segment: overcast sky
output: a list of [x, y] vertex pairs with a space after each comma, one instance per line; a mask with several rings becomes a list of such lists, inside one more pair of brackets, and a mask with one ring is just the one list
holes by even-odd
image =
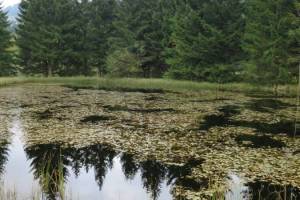
[[5, 7], [13, 5], [18, 3], [22, 0], [0, 0], [0, 2], [2, 2], [3, 7]]

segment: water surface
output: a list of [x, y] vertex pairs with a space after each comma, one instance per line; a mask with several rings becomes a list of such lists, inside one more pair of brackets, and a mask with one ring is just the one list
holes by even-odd
[[[6, 191], [16, 192], [18, 199], [26, 199], [30, 198], [36, 193], [42, 191], [41, 199], [57, 199], [59, 191], [58, 185], [61, 180], [59, 175], [61, 166], [63, 169], [63, 178], [67, 198], [78, 199], [99, 199], [116, 200], [120, 199], [124, 200], [161, 199], [163, 200], [172, 199], [170, 192], [171, 190], [171, 184], [166, 181], [165, 175], [155, 171], [155, 165], [160, 165], [154, 161], [139, 165], [134, 163], [130, 156], [117, 152], [107, 147], [100, 145], [96, 145], [79, 149], [62, 147], [58, 144], [44, 144], [28, 147], [23, 143], [23, 137], [25, 133], [22, 127], [22, 122], [19, 116], [20, 109], [11, 122], [9, 131], [11, 135], [11, 139], [9, 143], [4, 143], [2, 152], [4, 169], [2, 177]], [[49, 177], [49, 184], [42, 181], [45, 177]]]
[[[299, 199], [300, 174], [298, 169], [300, 165], [299, 153], [300, 139], [293, 137], [295, 132], [294, 113], [294, 102], [289, 99], [266, 99], [247, 97], [241, 94], [234, 93], [216, 101], [214, 93], [181, 94], [134, 91], [125, 92], [81, 89], [75, 90], [59, 86], [39, 85], [2, 88], [0, 94], [0, 171], [4, 190], [15, 192], [20, 200], [29, 199], [33, 195], [38, 195], [40, 199], [61, 199], [57, 197], [63, 192], [68, 199], [106, 199], [110, 200], [129, 199], [147, 200], [152, 199], [164, 200], [173, 199], [209, 199], [219, 188], [222, 198], [240, 200], [256, 199], [260, 196], [266, 199]], [[229, 175], [229, 183], [227, 174], [232, 171], [237, 173]]]

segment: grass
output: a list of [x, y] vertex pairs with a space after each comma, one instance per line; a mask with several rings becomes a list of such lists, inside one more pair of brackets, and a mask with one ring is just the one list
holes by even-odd
[[[17, 191], [18, 190], [14, 187], [15, 188], [7, 188], [3, 185], [5, 185], [3, 181], [1, 181], [0, 192], [0, 200], [12, 200], [25, 199], [25, 198], [25, 196], [23, 199], [21, 195], [25, 195]], [[33, 200], [39, 200], [43, 199], [42, 196], [42, 192], [38, 189], [31, 189], [33, 190], [28, 193], [28, 199], [27, 197], [26, 199]]]
[[15, 84], [22, 83], [23, 83], [27, 82], [27, 78], [15, 77], [11, 77], [13, 78], [0, 78], [0, 87], [3, 87]]
[[[236, 92], [250, 93], [255, 92], [255, 93], [272, 94], [274, 88], [266, 86], [262, 86], [246, 83], [232, 83], [222, 84], [202, 82], [182, 81], [166, 79], [149, 79], [121, 78], [108, 78], [86, 77], [54, 77], [50, 78], [32, 77], [13, 77], [11, 78], [0, 78], [0, 87], [11, 85], [27, 83], [44, 84], [55, 84], [67, 86], [77, 88], [89, 88], [110, 90], [131, 91], [138, 91], [140, 90], [147, 91], [147, 90], [155, 92], [163, 91], [182, 92], [197, 92], [205, 90], [214, 90]], [[297, 85], [283, 85], [278, 88], [279, 95], [296, 96], [297, 89]]]

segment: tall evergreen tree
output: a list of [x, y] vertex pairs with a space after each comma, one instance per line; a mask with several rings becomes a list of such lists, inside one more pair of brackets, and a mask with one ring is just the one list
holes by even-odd
[[92, 66], [90, 64], [91, 45], [92, 41], [88, 39], [91, 13], [90, 12], [90, 2], [87, 0], [80, 1], [74, 0], [68, 0], [66, 1], [61, 1], [60, 6], [60, 11], [59, 11], [61, 19], [58, 21], [61, 22], [57, 25], [61, 31], [60, 32], [60, 36], [62, 41], [60, 59], [61, 65], [59, 68], [59, 74], [68, 76], [75, 75], [90, 75], [92, 70]]
[[267, 0], [263, 1], [257, 0], [249, 0], [247, 8], [247, 20], [246, 33], [244, 39], [244, 49], [249, 55], [249, 60], [251, 64], [252, 73], [252, 80], [273, 84], [275, 86], [280, 83], [285, 83], [291, 81], [291, 68], [296, 68], [295, 63], [295, 57], [289, 52], [298, 45], [295, 37], [291, 36], [297, 34], [297, 28], [299, 32], [299, 20], [296, 16], [296, 1], [292, 0], [288, 1], [284, 0]]
[[116, 28], [116, 34], [113, 39], [115, 46], [119, 48], [125, 48], [136, 55], [140, 61], [140, 66], [142, 70], [144, 77], [151, 77], [160, 76], [164, 71], [165, 66], [164, 64], [164, 60], [162, 56], [163, 50], [164, 50], [162, 41], [164, 36], [162, 27], [162, 23], [161, 8], [158, 0], [141, 1], [139, 0], [125, 0], [119, 2], [118, 17], [117, 21], [114, 24]]
[[288, 48], [289, 54], [288, 63], [290, 67], [290, 70], [294, 77], [298, 77], [297, 76], [299, 69], [297, 69], [297, 65], [300, 65], [300, 1], [296, 1], [296, 0], [294, 2], [292, 11], [290, 15], [291, 19], [291, 26], [289, 29], [288, 38], [289, 46], [289, 50]]
[[16, 72], [15, 71], [12, 64], [13, 59], [12, 54], [9, 50], [9, 49], [11, 46], [11, 35], [9, 31], [9, 25], [8, 20], [6, 15], [3, 11], [0, 3], [0, 76], [7, 76], [12, 75]]
[[91, 13], [90, 18], [89, 36], [90, 50], [90, 54], [91, 58], [90, 63], [93, 67], [95, 67], [100, 74], [104, 74], [107, 70], [105, 65], [107, 57], [111, 48], [111, 44], [109, 38], [113, 35], [114, 31], [113, 23], [116, 18], [116, 14], [117, 0], [91, 0], [90, 13]]
[[162, 17], [162, 31], [164, 36], [162, 42], [162, 44], [165, 50], [164, 57], [165, 61], [168, 53], [168, 49], [173, 47], [173, 45], [171, 37], [174, 30], [174, 28], [176, 24], [176, 15], [177, 15], [184, 10], [186, 3], [185, 1], [179, 0], [160, 0], [161, 13]]
[[22, 61], [24, 65], [24, 71], [28, 73], [42, 73], [51, 76], [56, 69], [57, 65], [56, 61], [58, 55], [56, 50], [58, 46], [59, 37], [58, 30], [53, 21], [57, 14], [55, 9], [54, 9], [56, 5], [54, 1], [42, 0], [23, 0], [20, 5], [21, 14], [20, 15], [19, 28], [17, 32], [19, 36], [18, 41], [17, 41], [20, 48], [20, 56]]
[[[171, 40], [173, 46], [170, 50], [170, 55], [168, 62], [171, 66], [168, 75], [174, 78], [195, 80], [222, 81], [230, 81], [234, 76], [234, 69], [228, 71], [228, 68], [241, 59], [241, 40], [244, 30], [244, 22], [243, 15], [244, 5], [243, 1], [237, 0], [189, 0], [179, 13], [178, 13]], [[223, 74], [218, 74], [221, 70]], [[226, 73], [226, 76], [222, 75]]]
[[[241, 69], [241, 62], [247, 55], [250, 68], [251, 79], [276, 83], [284, 83], [288, 76], [296, 76], [297, 69], [295, 65], [299, 63], [299, 0], [268, 0], [264, 1], [256, 0], [242, 1], [238, 0], [81, 0], [23, 0], [20, 6], [19, 27], [17, 31], [17, 43], [20, 48], [20, 64], [23, 68], [25, 73], [50, 75], [90, 75], [95, 71], [104, 74], [111, 72], [118, 76], [128, 76], [161, 77], [169, 67], [167, 75], [173, 78], [194, 80], [226, 82], [241, 80], [237, 71]], [[10, 40], [4, 38], [9, 36], [7, 29], [8, 24], [5, 14], [0, 14], [0, 46], [2, 53], [0, 63], [2, 68], [1, 73], [9, 74], [13, 71], [5, 71], [3, 65], [10, 69], [11, 58], [7, 52]]]
[[54, 73], [58, 74], [67, 69], [72, 72], [77, 65], [76, 58], [78, 58], [73, 46], [76, 39], [73, 34], [77, 27], [75, 22], [74, 22], [76, 14], [74, 13], [75, 9], [75, 0], [23, 0], [20, 5], [19, 29], [17, 30], [18, 38], [17, 42], [20, 48], [20, 53], [21, 63], [24, 67], [24, 73], [40, 73], [51, 77]]

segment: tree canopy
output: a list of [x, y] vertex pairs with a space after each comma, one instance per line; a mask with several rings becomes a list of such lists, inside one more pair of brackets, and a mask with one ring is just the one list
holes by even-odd
[[16, 71], [15, 70], [12, 65], [13, 63], [13, 56], [11, 51], [10, 50], [10, 49], [12, 45], [11, 39], [12, 40], [11, 34], [9, 31], [9, 25], [6, 13], [2, 10], [1, 5], [0, 6], [0, 76], [7, 76], [15, 74]]
[[[63, 76], [82, 75], [88, 76], [93, 74], [118, 76], [165, 77], [198, 81], [227, 82], [248, 81], [277, 84], [295, 81], [297, 74], [297, 66], [299, 62], [300, 8], [298, 0], [249, 0], [245, 1], [235, 0], [110, 0], [23, 0], [20, 6], [20, 11], [16, 43], [19, 48], [19, 64], [24, 74], [43, 74], [48, 76], [57, 75]], [[6, 50], [10, 43], [7, 19], [2, 11], [1, 18], [1, 48]], [[0, 62], [11, 63], [7, 53]]]

